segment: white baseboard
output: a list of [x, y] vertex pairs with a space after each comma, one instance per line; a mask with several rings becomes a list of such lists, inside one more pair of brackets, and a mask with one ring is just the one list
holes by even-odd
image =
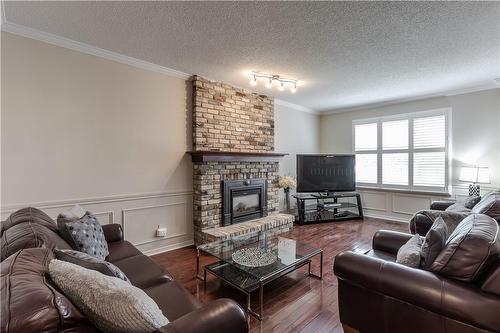
[[182, 248], [194, 245], [194, 239], [178, 243], [171, 245], [161, 247], [150, 250], [144, 251], [143, 254], [150, 256], [151, 256], [162, 253], [171, 251], [173, 250]]
[[404, 224], [408, 224], [409, 223], [409, 219], [402, 218], [388, 215], [380, 214], [364, 213], [364, 215], [365, 217], [381, 219]]

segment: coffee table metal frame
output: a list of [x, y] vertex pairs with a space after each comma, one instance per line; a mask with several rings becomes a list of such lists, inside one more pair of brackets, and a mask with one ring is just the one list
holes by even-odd
[[[263, 290], [265, 285], [287, 274], [292, 272], [305, 265], [308, 264], [308, 275], [317, 278], [321, 280], [323, 273], [323, 249], [318, 249], [304, 256], [299, 260], [288, 266], [286, 266], [259, 279], [259, 282], [256, 287], [250, 290], [245, 290], [223, 276], [210, 269], [210, 265], [205, 266], [203, 277], [199, 273], [200, 267], [199, 263], [200, 259], [200, 249], [197, 247], [196, 270], [196, 278], [203, 281], [205, 287], [206, 287], [207, 271], [246, 295], [246, 311], [259, 320], [263, 320], [263, 307], [264, 299]], [[253, 311], [251, 307], [251, 293], [258, 289], [259, 291], [259, 312]], [[311, 272], [311, 258], [320, 255], [320, 271], [318, 275]], [[226, 265], [231, 265], [231, 264], [220, 261], [215, 264]]]

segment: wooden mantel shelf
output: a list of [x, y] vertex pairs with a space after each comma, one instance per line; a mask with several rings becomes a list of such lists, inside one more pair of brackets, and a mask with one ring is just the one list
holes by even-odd
[[268, 162], [279, 161], [279, 159], [289, 154], [287, 153], [265, 152], [238, 152], [216, 151], [191, 151], [187, 152], [192, 158], [192, 162], [196, 163], [207, 162]]

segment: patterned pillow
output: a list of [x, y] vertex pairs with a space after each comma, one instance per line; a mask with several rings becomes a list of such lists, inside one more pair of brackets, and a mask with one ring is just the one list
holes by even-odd
[[467, 197], [464, 201], [463, 204], [465, 208], [471, 209], [481, 200], [481, 196], [469, 196], [471, 197]]
[[58, 215], [57, 222], [58, 228], [61, 235], [72, 247], [75, 250], [86, 253], [100, 259], [104, 260], [109, 253], [108, 250], [108, 246], [101, 226], [96, 217], [89, 212], [87, 212], [80, 218], [73, 218], [69, 219], [62, 214]]
[[61, 250], [55, 249], [54, 253], [57, 259], [75, 264], [83, 267], [89, 269], [95, 270], [105, 275], [120, 278], [120, 279], [130, 283], [129, 279], [126, 276], [120, 269], [111, 263], [97, 258], [88, 254], [79, 251], [73, 250]]
[[397, 252], [397, 258], [396, 262], [403, 265], [414, 268], [418, 268], [420, 264], [421, 258], [421, 251], [422, 241], [420, 235], [416, 234], [408, 240]]
[[150, 333], [165, 325], [169, 322], [157, 305], [144, 291], [122, 280], [104, 275], [96, 271], [87, 269], [71, 263], [54, 259], [49, 262], [49, 273], [52, 280], [80, 311], [84, 313], [95, 326], [103, 332], [140, 333]]
[[447, 226], [442, 217], [438, 217], [434, 222], [431, 228], [427, 233], [422, 245], [421, 252], [421, 265], [423, 269], [429, 269], [430, 267], [445, 245], [448, 237], [448, 230]]

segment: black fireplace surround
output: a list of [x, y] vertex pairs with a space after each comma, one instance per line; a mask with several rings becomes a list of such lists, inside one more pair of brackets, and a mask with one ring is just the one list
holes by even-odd
[[243, 222], [249, 220], [267, 216], [267, 179], [257, 179], [233, 180], [227, 180], [223, 181], [223, 226], [227, 226], [233, 224]]

